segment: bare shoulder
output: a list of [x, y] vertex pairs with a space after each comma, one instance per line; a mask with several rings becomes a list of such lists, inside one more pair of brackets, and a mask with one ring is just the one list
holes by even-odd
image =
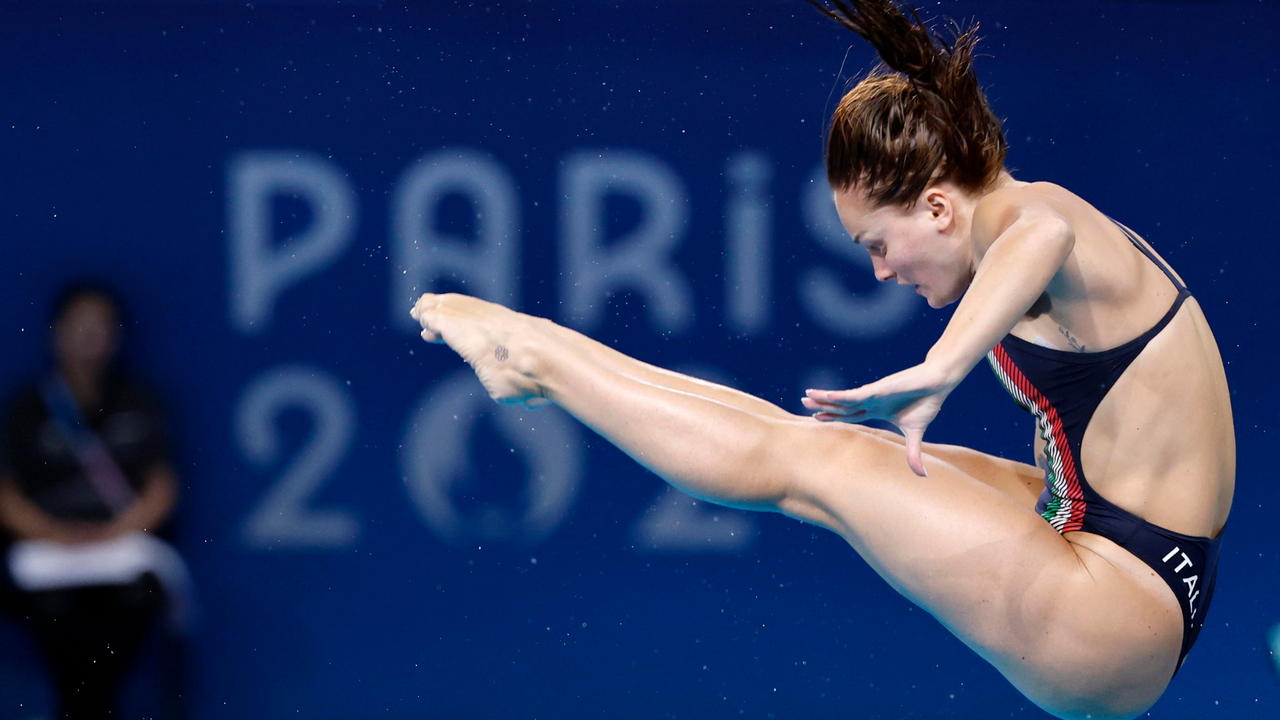
[[981, 198], [974, 209], [972, 227], [975, 234], [993, 241], [1016, 223], [1049, 226], [1068, 232], [1072, 229], [1073, 206], [1085, 202], [1061, 186], [1046, 182], [1014, 183], [988, 193]]

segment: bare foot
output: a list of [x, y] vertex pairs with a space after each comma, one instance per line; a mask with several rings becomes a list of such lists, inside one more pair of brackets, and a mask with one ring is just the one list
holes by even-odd
[[469, 364], [490, 396], [500, 404], [519, 404], [527, 408], [537, 408], [550, 403], [536, 378], [536, 364], [532, 346], [538, 331], [531, 324], [532, 318], [496, 304], [460, 294], [428, 294], [421, 295], [409, 313], [422, 327], [421, 337], [427, 342], [447, 344]]

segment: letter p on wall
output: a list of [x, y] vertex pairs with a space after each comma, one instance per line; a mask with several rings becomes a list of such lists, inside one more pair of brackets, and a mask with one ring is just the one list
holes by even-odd
[[[351, 241], [355, 224], [356, 202], [353, 191], [342, 173], [329, 162], [313, 154], [272, 151], [244, 152], [231, 161], [228, 173], [228, 222], [230, 233], [230, 305], [233, 326], [245, 333], [259, 333], [269, 326], [275, 302], [285, 289], [333, 261]], [[311, 221], [304, 230], [290, 237], [276, 239], [274, 230], [279, 223], [272, 211], [272, 200], [279, 197], [294, 197], [306, 203], [311, 212]]]

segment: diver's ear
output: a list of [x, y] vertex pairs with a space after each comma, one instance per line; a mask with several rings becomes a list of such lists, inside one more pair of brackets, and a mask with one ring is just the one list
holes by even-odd
[[956, 221], [954, 200], [947, 189], [937, 186], [929, 186], [922, 194], [920, 204], [923, 210], [928, 211], [939, 232], [946, 232], [952, 229]]

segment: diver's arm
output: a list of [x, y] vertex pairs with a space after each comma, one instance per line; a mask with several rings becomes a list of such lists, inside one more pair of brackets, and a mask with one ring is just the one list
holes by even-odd
[[1009, 332], [1041, 295], [1066, 261], [1074, 245], [1074, 232], [1065, 217], [1041, 201], [1020, 204], [1012, 194], [994, 193], [980, 203], [974, 214], [972, 232], [996, 237], [980, 260], [975, 276], [943, 333], [927, 354], [925, 364], [936, 369], [947, 385], [954, 386]]

